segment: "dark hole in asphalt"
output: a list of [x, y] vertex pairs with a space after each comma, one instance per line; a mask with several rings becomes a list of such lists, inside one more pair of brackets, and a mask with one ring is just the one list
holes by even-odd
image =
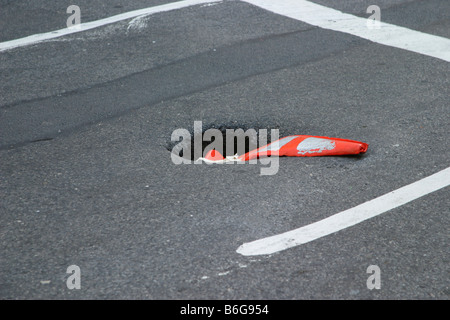
[[[212, 149], [219, 151], [224, 157], [243, 154], [274, 141], [282, 136], [276, 137], [272, 140], [272, 129], [278, 129], [278, 126], [268, 126], [263, 128], [261, 125], [255, 126], [247, 124], [239, 124], [234, 122], [230, 124], [215, 124], [203, 125], [201, 132], [194, 132], [193, 128], [185, 129], [190, 132], [188, 136], [178, 137], [179, 140], [173, 141], [169, 140], [166, 145], [167, 150], [183, 158], [194, 161], [203, 156]], [[197, 148], [194, 142], [197, 141]]]

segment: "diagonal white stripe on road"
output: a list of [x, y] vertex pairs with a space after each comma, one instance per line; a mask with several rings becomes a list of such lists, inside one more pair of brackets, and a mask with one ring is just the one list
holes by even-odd
[[402, 205], [433, 192], [450, 185], [450, 167], [432, 175], [362, 204], [347, 210], [341, 212], [319, 221], [297, 229], [280, 234], [243, 244], [237, 250], [238, 253], [248, 256], [257, 255], [271, 254], [312, 241], [352, 226]]
[[106, 25], [137, 17], [184, 8], [200, 4], [219, 2], [224, 0], [183, 0], [185, 1], [180, 1], [157, 6], [141, 9], [120, 14], [99, 20], [80, 24], [77, 28], [66, 28], [45, 33], [37, 34], [18, 39], [2, 42], [0, 44], [0, 52], [19, 47], [25, 46], [60, 37], [71, 34], [85, 31]]
[[351, 34], [377, 43], [410, 51], [444, 60], [450, 63], [450, 39], [433, 35], [386, 23], [380, 22], [380, 29], [372, 28], [368, 28], [367, 24], [368, 19], [359, 17], [307, 1], [303, 0], [242, 0], [244, 1], [277, 14], [298, 20], [322, 28]]

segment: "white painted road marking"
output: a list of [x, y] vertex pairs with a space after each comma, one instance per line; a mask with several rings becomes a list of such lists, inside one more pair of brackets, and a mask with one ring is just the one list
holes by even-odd
[[420, 32], [386, 23], [380, 22], [380, 28], [367, 28], [367, 19], [344, 13], [340, 11], [303, 0], [242, 0], [244, 1], [277, 14], [292, 18], [322, 28], [351, 34], [377, 43], [410, 51], [444, 60], [450, 63], [450, 39]]
[[[411, 51], [441, 59], [450, 62], [450, 39], [432, 35], [381, 22], [379, 28], [372, 29], [367, 27], [367, 19], [359, 17], [303, 0], [241, 0], [275, 13], [308, 23], [326, 29], [347, 33], [378, 43]], [[224, 1], [222, 0], [184, 0], [171, 3], [128, 12], [99, 20], [80, 24], [78, 28], [67, 28], [8, 41], [0, 43], [0, 52], [37, 43], [71, 34], [88, 30], [116, 22], [147, 15], [179, 9], [199, 4], [209, 4]]]
[[357, 206], [341, 212], [319, 221], [284, 233], [261, 239], [241, 245], [236, 251], [244, 256], [271, 254], [312, 241], [355, 225], [366, 220], [403, 205], [409, 202], [450, 185], [450, 167], [425, 178]]
[[221, 2], [223, 0], [185, 0], [166, 4], [137, 10], [124, 13], [99, 20], [80, 24], [78, 28], [66, 28], [45, 33], [37, 34], [18, 39], [2, 42], [0, 44], [0, 52], [3, 51], [38, 43], [44, 41], [79, 32], [85, 31], [109, 24], [137, 17], [184, 8], [195, 5], [217, 2]]

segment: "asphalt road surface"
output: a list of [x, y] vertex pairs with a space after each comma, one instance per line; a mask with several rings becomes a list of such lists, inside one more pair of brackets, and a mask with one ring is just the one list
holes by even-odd
[[[430, 56], [373, 42], [347, 33], [328, 30], [244, 2], [226, 1], [206, 3], [121, 21], [37, 43], [0, 51], [0, 299], [419, 299], [449, 299], [449, 188], [444, 187], [349, 228], [279, 252], [263, 255], [243, 255], [236, 250], [243, 244], [305, 226], [445, 170], [449, 165], [450, 62]], [[171, 159], [172, 131], [182, 128], [192, 131], [195, 121], [202, 121], [205, 129], [211, 127], [279, 129], [280, 135], [305, 134], [360, 140], [370, 145], [363, 157], [281, 157], [276, 175], [260, 175], [263, 164], [222, 165], [174, 164]], [[82, 24], [126, 12], [164, 4], [170, 1], [60, 1], [0, 0], [0, 43], [65, 28], [70, 4], [78, 4]], [[381, 10], [381, 21], [443, 38], [450, 38], [450, 2], [446, 0], [348, 0], [344, 1], [316, 0], [312, 2], [366, 19], [368, 5], [378, 5]], [[379, 267], [380, 288], [369, 289], [368, 266]], [[70, 289], [67, 281], [78, 275], [67, 269], [75, 264], [79, 269], [80, 288]]]

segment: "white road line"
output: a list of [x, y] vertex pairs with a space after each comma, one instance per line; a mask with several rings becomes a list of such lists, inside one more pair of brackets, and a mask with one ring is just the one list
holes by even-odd
[[421, 197], [450, 185], [450, 166], [448, 168], [408, 185], [357, 206], [341, 212], [319, 221], [291, 231], [243, 244], [237, 249], [237, 253], [247, 256], [271, 254], [296, 246], [306, 243], [350, 227]]
[[277, 14], [292, 18], [322, 28], [351, 34], [380, 44], [403, 49], [444, 60], [450, 63], [450, 39], [432, 35], [386, 23], [380, 22], [380, 29], [371, 29], [367, 27], [367, 19], [344, 13], [340, 11], [303, 0], [242, 0], [244, 1]]
[[0, 44], [0, 52], [3, 51], [25, 46], [56, 38], [75, 33], [86, 31], [95, 28], [121, 21], [137, 17], [184, 8], [195, 5], [216, 2], [220, 2], [223, 0], [183, 0], [185, 1], [180, 1], [157, 6], [141, 9], [120, 14], [99, 20], [80, 24], [77, 28], [66, 28], [45, 33], [37, 34], [18, 39], [2, 42]]

